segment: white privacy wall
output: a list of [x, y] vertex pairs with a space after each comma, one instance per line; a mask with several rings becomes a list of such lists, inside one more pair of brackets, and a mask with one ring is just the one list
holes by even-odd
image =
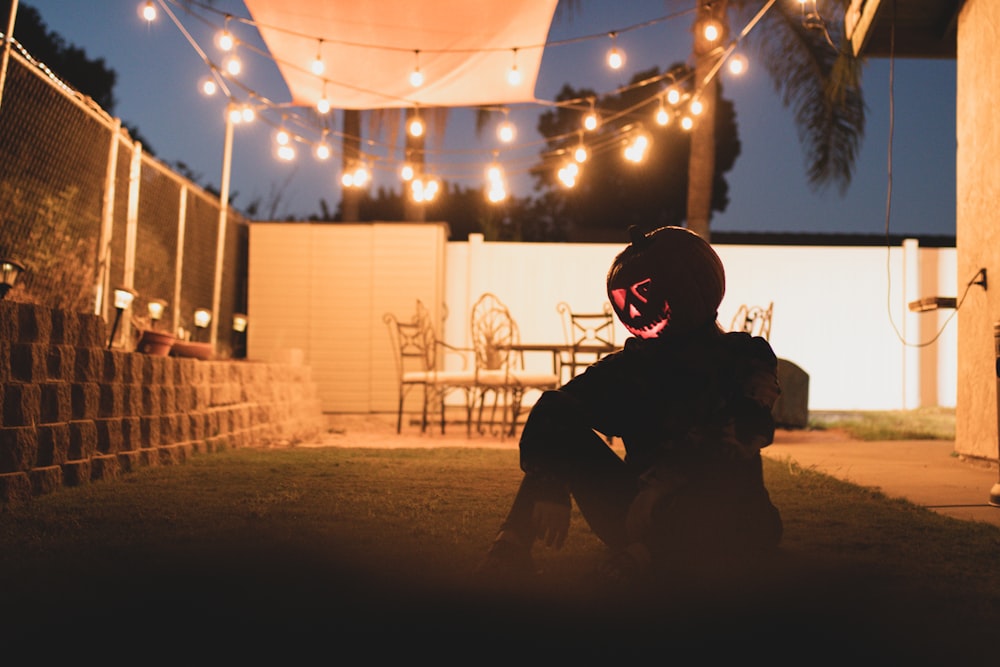
[[[775, 302], [770, 341], [777, 355], [798, 365], [809, 375], [809, 410], [873, 410], [912, 409], [923, 405], [956, 406], [957, 318], [949, 318], [952, 309], [912, 314], [905, 304], [926, 296], [956, 296], [955, 248], [921, 249], [912, 241], [901, 247], [715, 245], [728, 273], [726, 295], [719, 310], [719, 322], [727, 329], [740, 304], [765, 305]], [[534, 244], [488, 243], [473, 235], [469, 242], [448, 242], [444, 292], [448, 308], [445, 338], [466, 345], [469, 308], [481, 292], [492, 291], [511, 308], [525, 342], [559, 342], [563, 335], [556, 304], [564, 299], [576, 310], [598, 310], [606, 299], [604, 276], [621, 246], [602, 244]], [[531, 367], [542, 368], [552, 361], [543, 353], [525, 360]], [[619, 341], [628, 335], [619, 327]]]

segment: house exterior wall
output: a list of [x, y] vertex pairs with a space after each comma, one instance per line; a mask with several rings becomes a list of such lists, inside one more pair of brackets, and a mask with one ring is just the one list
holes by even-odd
[[993, 327], [1000, 318], [1000, 285], [992, 281], [1000, 278], [1000, 205], [1000, 89], [995, 85], [1000, 78], [1000, 56], [995, 48], [1000, 38], [1000, 4], [992, 0], [967, 0], [959, 14], [957, 49], [956, 245], [958, 249], [957, 281], [964, 286], [980, 268], [987, 268], [989, 281], [986, 292], [976, 286], [959, 312], [958, 371], [958, 399], [956, 409], [956, 449], [960, 454], [995, 459], [998, 455], [998, 436], [997, 375]]

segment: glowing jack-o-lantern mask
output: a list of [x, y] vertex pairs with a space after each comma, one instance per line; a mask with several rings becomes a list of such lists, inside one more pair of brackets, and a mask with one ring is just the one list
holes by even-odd
[[617, 316], [630, 334], [643, 338], [658, 338], [666, 332], [682, 333], [714, 321], [724, 292], [725, 281], [722, 263], [710, 245], [697, 235], [682, 227], [662, 227], [646, 235], [636, 227], [630, 227], [631, 243], [615, 259], [608, 273], [607, 286], [608, 295]]

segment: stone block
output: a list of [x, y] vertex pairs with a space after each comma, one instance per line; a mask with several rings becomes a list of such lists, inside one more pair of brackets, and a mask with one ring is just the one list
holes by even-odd
[[161, 465], [171, 465], [182, 464], [186, 462], [191, 451], [191, 444], [183, 443], [167, 445], [159, 447], [159, 460]]
[[70, 446], [70, 431], [68, 423], [38, 425], [37, 429], [38, 451], [36, 465], [40, 467], [51, 466], [57, 466], [67, 460]]
[[78, 382], [101, 382], [103, 375], [104, 350], [98, 348], [78, 346], [75, 351], [75, 357], [74, 361], [75, 365], [74, 380]]
[[143, 397], [141, 384], [136, 383], [134, 384], [127, 384], [123, 385], [123, 409], [121, 415], [127, 417], [138, 416], [143, 413]]
[[157, 385], [164, 384], [165, 380], [167, 364], [169, 363], [169, 358], [165, 357], [144, 355], [138, 355], [141, 357], [142, 369], [142, 382], [147, 385]]
[[[11, 381], [11, 355], [12, 341], [0, 338], [0, 384], [6, 383]], [[0, 301], [0, 305], [4, 302]]]
[[70, 382], [74, 379], [75, 369], [75, 355], [76, 351], [74, 347], [67, 345], [52, 345], [47, 348], [46, 359], [46, 376], [49, 381], [57, 381]]
[[23, 472], [7, 473], [0, 474], [0, 500], [4, 505], [13, 506], [21, 504], [30, 500], [32, 496], [31, 486], [29, 478], [27, 474]]
[[159, 446], [154, 448], [148, 448], [139, 450], [139, 459], [142, 466], [147, 467], [160, 465], [160, 450]]
[[121, 472], [125, 474], [133, 472], [139, 469], [143, 464], [143, 452], [137, 449], [132, 451], [119, 452], [117, 456]]
[[206, 429], [207, 417], [205, 413], [200, 411], [187, 412], [189, 423], [189, 438], [193, 441], [201, 441], [205, 439], [206, 435]]
[[5, 385], [3, 399], [2, 424], [9, 427], [24, 426], [33, 426], [39, 423], [41, 419], [41, 387], [37, 384], [9, 383]]
[[177, 411], [188, 412], [196, 409], [196, 389], [191, 386], [179, 386], [175, 388], [175, 407]]
[[83, 313], [77, 313], [79, 328], [79, 334], [77, 342], [77, 347], [86, 347], [99, 350], [103, 350], [107, 344], [109, 331], [108, 330], [108, 325], [103, 318], [95, 314]]
[[123, 417], [121, 421], [122, 429], [122, 444], [121, 451], [131, 451], [139, 449], [144, 446], [142, 435], [141, 422], [141, 418], [137, 416], [131, 416], [129, 417]]
[[74, 487], [89, 484], [91, 480], [91, 463], [89, 458], [79, 460], [69, 461], [62, 465], [63, 477], [63, 485], [70, 487]]
[[55, 491], [61, 487], [63, 483], [63, 471], [61, 465], [52, 465], [50, 466], [40, 467], [29, 471], [28, 476], [30, 481], [31, 491], [34, 496], [46, 495]]
[[50, 309], [33, 304], [25, 303], [18, 303], [18, 312], [17, 334], [15, 339], [24, 343], [41, 343], [46, 344], [50, 341], [52, 325]]
[[140, 419], [141, 448], [158, 447], [161, 443], [161, 416], [142, 416]]
[[118, 479], [121, 475], [121, 469], [119, 459], [117, 455], [97, 455], [91, 458], [91, 480], [94, 481]]
[[97, 429], [95, 420], [73, 420], [68, 423], [70, 438], [68, 457], [70, 460], [79, 459], [86, 459], [93, 455], [97, 452]]
[[772, 413], [776, 426], [789, 429], [804, 428], [808, 425], [808, 415], [809, 376], [804, 370], [791, 361], [778, 358], [778, 380], [781, 392], [772, 409]]
[[41, 400], [40, 409], [40, 424], [66, 423], [72, 418], [72, 404], [71, 385], [64, 382], [45, 382], [40, 385]]
[[0, 341], [5, 341], [9, 343], [17, 340], [18, 320], [18, 304], [10, 300], [0, 300]]
[[11, 380], [28, 383], [36, 383], [45, 381], [48, 377], [47, 360], [48, 346], [36, 343], [13, 343], [11, 347]]
[[56, 345], [77, 346], [80, 334], [80, 320], [76, 313], [59, 309], [51, 310], [51, 322], [52, 326], [51, 335], [51, 342]]
[[125, 372], [125, 368], [127, 364], [128, 353], [117, 350], [103, 350], [103, 366], [102, 381], [106, 383], [120, 383], [124, 382]]
[[123, 442], [122, 418], [100, 418], [94, 421], [96, 427], [97, 435], [97, 451], [104, 454], [114, 454], [122, 450]]
[[135, 353], [127, 353], [125, 356], [125, 362], [123, 370], [123, 381], [127, 384], [141, 384], [143, 381], [143, 359], [146, 355]]
[[33, 468], [38, 457], [38, 440], [37, 429], [33, 426], [0, 427], [0, 473], [24, 472]]
[[84, 382], [80, 383], [72, 383], [71, 388], [72, 414], [71, 419], [76, 420], [81, 420], [86, 419], [93, 420], [99, 416], [100, 398], [100, 387], [98, 383], [94, 382]]
[[124, 386], [119, 383], [99, 383], [100, 396], [98, 412], [98, 416], [102, 418], [110, 418], [122, 416], [124, 407]]
[[141, 399], [141, 416], [159, 416], [161, 413], [161, 407], [162, 387], [143, 384], [140, 389]]
[[160, 393], [160, 410], [161, 414], [171, 414], [177, 411], [176, 400], [176, 395], [177, 387], [168, 385], [159, 387]]

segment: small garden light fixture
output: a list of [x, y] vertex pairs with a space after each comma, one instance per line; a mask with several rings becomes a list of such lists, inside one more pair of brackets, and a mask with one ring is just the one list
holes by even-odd
[[0, 261], [0, 301], [4, 298], [9, 290], [13, 287], [18, 277], [25, 269], [23, 265], [11, 259], [2, 258]]
[[134, 290], [123, 287], [118, 287], [114, 289], [114, 305], [116, 312], [108, 342], [108, 349], [110, 350], [114, 341], [117, 330], [121, 321], [122, 313], [130, 307], [137, 294]]
[[205, 308], [197, 308], [194, 313], [194, 326], [199, 330], [203, 330], [208, 327], [211, 321], [212, 317], [211, 311]]
[[151, 323], [151, 329], [156, 329], [157, 323], [162, 317], [167, 303], [165, 300], [159, 299], [150, 300], [147, 305], [149, 315]]

